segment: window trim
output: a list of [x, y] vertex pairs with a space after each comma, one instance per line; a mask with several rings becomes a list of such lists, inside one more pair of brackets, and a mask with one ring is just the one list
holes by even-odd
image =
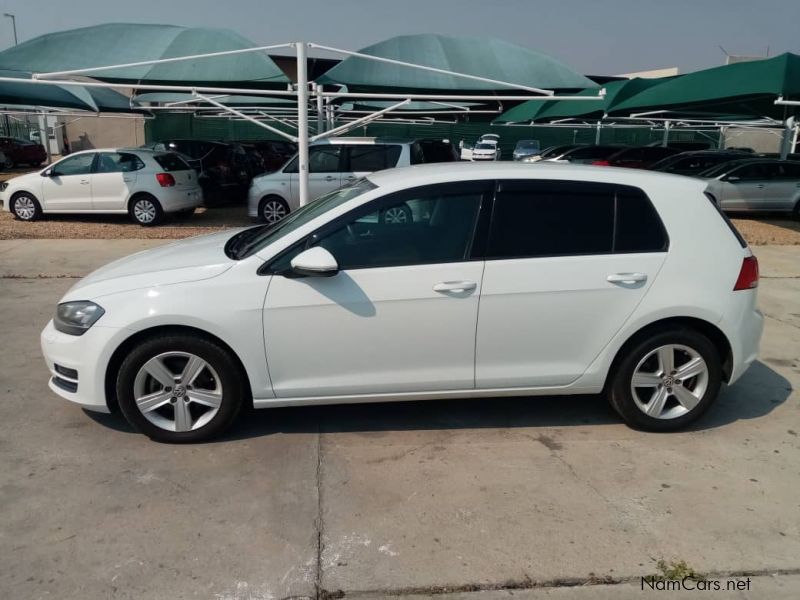
[[[508, 260], [530, 260], [569, 257], [585, 257], [636, 254], [647, 254], [668, 253], [670, 245], [670, 240], [668, 232], [659, 213], [644, 190], [635, 186], [612, 183], [565, 179], [531, 179], [513, 179], [497, 180], [495, 188], [495, 192], [492, 198], [491, 217], [486, 233], [485, 247], [483, 260], [489, 261]], [[594, 252], [564, 253], [552, 254], [507, 256], [503, 257], [489, 256], [489, 250], [494, 223], [495, 209], [497, 202], [497, 195], [502, 192], [503, 184], [518, 184], [523, 185], [532, 183], [550, 185], [583, 185], [595, 187], [608, 187], [613, 191], [613, 219], [612, 242], [611, 250], [606, 252]], [[619, 251], [615, 250], [617, 233], [618, 217], [618, 195], [624, 191], [635, 194], [640, 194], [645, 200], [655, 215], [664, 238], [664, 244], [660, 250], [639, 250]]]
[[[314, 231], [308, 234], [263, 264], [257, 271], [257, 275], [272, 275], [293, 278], [301, 278], [290, 270], [276, 271], [272, 266], [300, 247], [311, 248], [319, 239], [341, 227], [345, 223], [359, 217], [378, 211], [387, 206], [398, 202], [398, 198], [411, 194], [416, 195], [424, 193], [428, 190], [447, 188], [457, 189], [463, 187], [481, 194], [477, 216], [473, 225], [473, 231], [463, 258], [455, 260], [418, 262], [396, 265], [354, 267], [341, 270], [348, 271], [371, 269], [403, 268], [436, 264], [448, 264], [483, 261], [485, 252], [480, 252], [477, 256], [474, 247], [484, 246], [487, 240], [480, 226], [487, 218], [493, 206], [493, 197], [496, 186], [494, 180], [471, 180], [467, 181], [446, 182], [413, 187], [383, 195], [357, 207], [322, 225]], [[484, 239], [479, 240], [478, 235]]]

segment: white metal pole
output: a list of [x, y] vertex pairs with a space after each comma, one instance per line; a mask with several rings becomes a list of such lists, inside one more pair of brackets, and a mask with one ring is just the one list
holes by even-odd
[[794, 153], [798, 151], [797, 144], [798, 146], [798, 134], [800, 131], [800, 123], [796, 123], [794, 127], [794, 132], [792, 142], [791, 152]]
[[670, 128], [671, 126], [671, 121], [667, 120], [664, 123], [664, 129], [662, 141], [661, 146], [664, 147], [668, 146]]
[[323, 85], [316, 85], [316, 96], [317, 118], [317, 134], [321, 134], [325, 131], [324, 122], [324, 99], [321, 93], [323, 90]]
[[270, 126], [258, 120], [235, 109], [226, 106], [216, 101], [209, 97], [204, 96], [200, 94], [196, 94], [198, 98], [240, 118], [251, 122], [274, 133], [292, 141], [296, 141], [295, 137]]
[[298, 149], [298, 167], [299, 201], [300, 206], [306, 205], [309, 201], [309, 164], [308, 101], [307, 60], [307, 45], [304, 41], [295, 43], [297, 63], [297, 101], [298, 133], [297, 137]]
[[602, 121], [598, 120], [596, 125], [596, 129], [595, 144], [598, 145], [600, 144], [601, 136], [601, 122]]
[[789, 116], [784, 123], [784, 129], [780, 149], [780, 157], [783, 161], [787, 158], [790, 151], [795, 121], [794, 117]]

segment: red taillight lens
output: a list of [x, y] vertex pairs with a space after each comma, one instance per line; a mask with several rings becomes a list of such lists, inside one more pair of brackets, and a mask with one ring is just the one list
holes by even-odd
[[758, 259], [754, 256], [743, 258], [743, 261], [738, 278], [734, 287], [734, 291], [752, 289], [758, 287], [759, 276]]
[[596, 160], [591, 163], [592, 165], [599, 166], [610, 166], [610, 162], [606, 160]]
[[171, 174], [167, 173], [157, 173], [156, 178], [161, 187], [170, 187], [175, 185], [176, 183], [174, 178]]

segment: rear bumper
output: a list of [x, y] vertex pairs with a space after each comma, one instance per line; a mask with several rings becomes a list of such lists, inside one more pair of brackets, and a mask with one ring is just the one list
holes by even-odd
[[193, 188], [165, 188], [159, 195], [159, 200], [165, 213], [169, 213], [192, 208], [199, 207], [202, 203], [202, 189], [198, 186]]
[[760, 342], [764, 326], [764, 317], [760, 310], [755, 309], [742, 316], [737, 329], [738, 335], [732, 337], [731, 341], [733, 357], [732, 369], [728, 383], [733, 384], [742, 376], [752, 363], [756, 361], [759, 355]]

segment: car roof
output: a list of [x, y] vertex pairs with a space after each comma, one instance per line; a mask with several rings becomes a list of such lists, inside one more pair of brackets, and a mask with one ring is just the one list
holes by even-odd
[[553, 163], [477, 162], [462, 162], [423, 164], [375, 172], [366, 177], [378, 187], [405, 189], [412, 186], [451, 182], [493, 179], [516, 179], [582, 181], [628, 185], [651, 188], [666, 184], [673, 185], [683, 185], [689, 187], [706, 186], [705, 182], [700, 182], [696, 179], [672, 174], [636, 169], [615, 169], [597, 166]]
[[316, 141], [311, 145], [338, 144], [352, 145], [365, 144], [410, 144], [414, 142], [411, 140], [402, 138], [382, 137], [332, 137], [322, 140]]

